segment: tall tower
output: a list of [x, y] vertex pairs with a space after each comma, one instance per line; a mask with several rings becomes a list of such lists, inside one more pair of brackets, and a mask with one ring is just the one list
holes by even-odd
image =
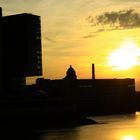
[[8, 70], [8, 73], [13, 76], [23, 77], [30, 76], [35, 76], [42, 75], [42, 61], [41, 42], [41, 32], [40, 17], [35, 15], [28, 14], [24, 13], [26, 14], [22, 14], [7, 16], [3, 17], [2, 20], [3, 35], [2, 40], [2, 48], [5, 67], [5, 70]]
[[39, 16], [25, 13], [21, 14], [20, 14], [2, 17], [1, 20], [0, 28], [2, 29], [0, 49], [2, 53], [2, 73], [4, 76], [3, 82], [4, 82], [5, 87], [9, 87], [9, 89], [16, 88], [21, 87], [19, 86], [25, 85], [25, 77], [32, 76], [37, 76], [42, 75], [42, 61], [41, 40], [41, 29], [40, 18]]
[[95, 73], [94, 64], [92, 64], [92, 78], [94, 81], [95, 77]]

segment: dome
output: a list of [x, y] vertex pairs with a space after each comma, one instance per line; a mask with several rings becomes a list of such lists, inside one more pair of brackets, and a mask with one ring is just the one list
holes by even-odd
[[70, 66], [67, 71], [66, 73], [66, 77], [64, 78], [69, 79], [76, 79], [77, 78], [75, 70], [73, 69], [71, 65]]
[[71, 64], [67, 71], [67, 75], [70, 74], [74, 74], [74, 76], [76, 72], [75, 71], [72, 67]]

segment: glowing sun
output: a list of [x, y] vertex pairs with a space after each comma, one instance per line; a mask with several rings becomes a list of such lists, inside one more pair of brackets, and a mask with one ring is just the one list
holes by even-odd
[[108, 58], [108, 62], [109, 66], [111, 66], [113, 70], [128, 70], [132, 68], [134, 66], [140, 65], [140, 60], [139, 62], [140, 54], [140, 48], [138, 48], [136, 44], [134, 42], [130, 41], [125, 41], [127, 42], [124, 42], [120, 48], [111, 53], [111, 54]]
[[121, 139], [124, 140], [135, 140], [135, 137], [133, 136], [125, 136]]

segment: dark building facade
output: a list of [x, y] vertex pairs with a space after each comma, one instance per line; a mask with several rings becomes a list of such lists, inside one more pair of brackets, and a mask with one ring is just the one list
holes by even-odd
[[135, 94], [135, 79], [125, 78], [127, 79], [95, 79], [94, 69], [94, 65], [92, 63], [92, 79], [77, 79], [75, 78], [76, 74], [75, 70], [71, 67], [66, 71], [66, 77], [62, 79], [54, 80], [45, 79], [41, 78], [36, 81], [36, 85], [38, 86], [38, 89], [42, 90], [48, 95], [47, 97], [51, 99], [61, 101], [61, 104], [65, 104], [68, 103], [69, 108], [73, 109], [73, 106], [79, 112], [95, 115], [105, 114], [120, 113], [131, 113], [135, 111], [135, 100], [134, 102]]
[[2, 17], [2, 47], [4, 71], [7, 70], [10, 75], [20, 77], [33, 76], [37, 76], [42, 74], [42, 62], [41, 57], [42, 59], [41, 48], [41, 35], [40, 18], [41, 17], [29, 14], [24, 13], [26, 14], [21, 14], [9, 16]]
[[[60, 93], [64, 96], [66, 95], [67, 97], [67, 91], [71, 97], [72, 96], [74, 95], [76, 98], [77, 94], [79, 98], [83, 98], [84, 100], [87, 96], [90, 99], [95, 96], [103, 97], [104, 96], [125, 96], [134, 95], [135, 93], [135, 79], [128, 78], [122, 79], [95, 79], [94, 68], [94, 64], [92, 64], [92, 79], [77, 79], [76, 72], [72, 67], [70, 64], [70, 66], [66, 72], [66, 76], [61, 80], [61, 79], [56, 80], [52, 80], [40, 78], [36, 81], [36, 84], [42, 86], [40, 85], [44, 85], [44, 88], [43, 88], [47, 93], [48, 88], [51, 92], [52, 93], [56, 94], [56, 95]], [[93, 76], [94, 74], [94, 78]]]
[[42, 75], [42, 60], [41, 39], [41, 23], [40, 16], [25, 13], [21, 14], [6, 16], [2, 16], [2, 9], [0, 9], [1, 10], [0, 25], [1, 32], [0, 33], [0, 63], [1, 67], [0, 74], [1, 72], [0, 79], [0, 89], [3, 90], [7, 89], [11, 91], [11, 90], [20, 88], [21, 86], [25, 86], [26, 82], [25, 78], [31, 76], [38, 76]]

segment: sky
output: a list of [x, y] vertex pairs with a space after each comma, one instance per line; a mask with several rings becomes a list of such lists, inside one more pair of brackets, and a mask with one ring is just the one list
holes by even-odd
[[23, 13], [30, 13], [41, 16], [42, 45], [43, 77], [50, 79], [60, 79], [65, 78], [66, 72], [70, 64], [74, 68], [79, 79], [88, 79], [92, 77], [91, 73], [92, 63], [94, 63], [95, 67], [95, 78], [99, 79], [122, 78], [135, 78], [136, 84], [136, 90], [140, 90], [140, 34], [139, 36], [140, 28], [140, 0], [27, 0], [0, 0], [0, 5], [3, 9], [3, 16], [16, 14]]

